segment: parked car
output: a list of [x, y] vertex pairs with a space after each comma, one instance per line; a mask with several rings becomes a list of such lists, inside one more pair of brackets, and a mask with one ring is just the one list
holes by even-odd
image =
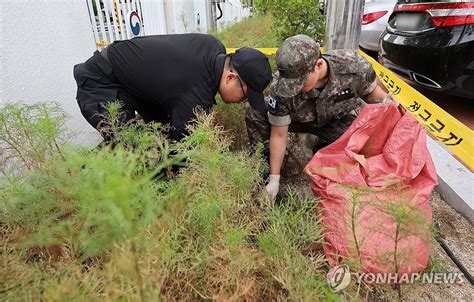
[[386, 29], [380, 38], [381, 62], [388, 68], [404, 78], [430, 89], [469, 98], [474, 99], [474, 2], [464, 2], [449, 0], [438, 1], [428, 0], [407, 0], [398, 1], [389, 19]]
[[372, 1], [366, 1], [364, 7], [364, 12], [362, 20], [361, 33], [359, 45], [362, 50], [376, 57], [379, 50], [379, 40], [382, 33], [385, 30], [388, 20], [397, 1], [395, 0], [376, 0]]

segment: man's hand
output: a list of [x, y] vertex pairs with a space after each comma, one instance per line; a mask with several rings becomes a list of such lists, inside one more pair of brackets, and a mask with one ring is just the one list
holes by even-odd
[[273, 204], [279, 191], [279, 187], [280, 175], [270, 175], [269, 178], [269, 183], [266, 185], [266, 189], [269, 195], [270, 200], [271, 204]]

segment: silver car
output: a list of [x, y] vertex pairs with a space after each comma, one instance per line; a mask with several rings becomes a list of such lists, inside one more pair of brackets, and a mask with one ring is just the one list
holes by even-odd
[[362, 24], [360, 40], [359, 44], [362, 49], [366, 51], [373, 52], [378, 52], [380, 48], [379, 47], [379, 40], [381, 33], [385, 30], [389, 18], [397, 1], [395, 0], [366, 0], [364, 8], [364, 14], [362, 20]]

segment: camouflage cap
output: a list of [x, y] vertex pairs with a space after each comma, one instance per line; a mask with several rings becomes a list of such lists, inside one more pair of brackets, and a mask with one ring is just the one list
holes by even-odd
[[292, 97], [299, 93], [307, 76], [313, 69], [316, 61], [320, 56], [319, 44], [313, 39], [306, 35], [300, 34], [286, 39], [277, 51], [276, 56], [277, 66], [279, 73], [279, 79], [276, 86], [276, 94], [285, 97]]

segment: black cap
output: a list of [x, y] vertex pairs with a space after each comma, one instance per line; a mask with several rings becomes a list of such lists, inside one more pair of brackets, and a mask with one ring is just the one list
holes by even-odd
[[272, 78], [271, 68], [267, 57], [261, 52], [255, 49], [246, 47], [238, 49], [234, 54], [231, 55], [231, 62], [241, 78], [247, 86], [247, 96], [249, 103], [255, 110], [264, 111], [265, 107], [263, 92], [270, 82]]

